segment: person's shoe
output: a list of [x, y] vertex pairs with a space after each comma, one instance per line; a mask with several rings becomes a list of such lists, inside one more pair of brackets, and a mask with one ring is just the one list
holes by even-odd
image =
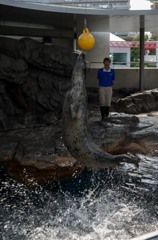
[[104, 120], [105, 112], [105, 107], [104, 106], [100, 106], [101, 118], [101, 120]]
[[108, 117], [109, 117], [110, 107], [105, 107], [105, 116]]

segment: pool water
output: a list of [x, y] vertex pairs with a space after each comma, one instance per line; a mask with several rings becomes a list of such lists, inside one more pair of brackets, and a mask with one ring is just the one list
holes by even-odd
[[137, 167], [131, 164], [125, 164], [115, 169], [106, 169], [98, 170], [86, 169], [72, 178], [58, 181], [47, 182], [42, 185], [31, 182], [30, 185], [24, 185], [11, 178], [2, 169], [0, 173], [1, 178], [0, 187], [0, 239], [5, 240], [85, 240], [100, 240], [104, 239], [113, 240], [126, 240], [151, 231], [158, 229], [158, 164], [156, 159], [143, 157], [142, 163]]

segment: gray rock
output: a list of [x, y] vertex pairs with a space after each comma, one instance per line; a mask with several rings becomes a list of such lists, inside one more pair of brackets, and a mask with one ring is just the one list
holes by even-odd
[[133, 114], [145, 113], [153, 111], [158, 111], [158, 89], [151, 89], [153, 90], [148, 90], [141, 92], [139, 92], [118, 100], [115, 106], [118, 112], [122, 112], [126, 113]]
[[0, 37], [0, 90], [1, 94], [0, 99], [0, 128], [4, 129], [21, 127], [27, 124], [51, 123], [51, 121], [56, 115], [56, 118], [60, 116], [63, 102], [66, 91], [69, 89], [71, 83], [70, 80], [72, 71], [76, 60], [77, 54], [73, 53], [70, 49], [60, 47], [46, 46], [34, 40], [28, 38], [24, 38], [20, 40], [16, 40], [9, 38], [4, 38]]

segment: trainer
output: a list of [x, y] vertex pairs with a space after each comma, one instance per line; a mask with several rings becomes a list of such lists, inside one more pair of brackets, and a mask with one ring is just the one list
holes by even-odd
[[100, 110], [102, 118], [103, 121], [104, 119], [104, 118], [109, 116], [110, 107], [111, 107], [112, 94], [112, 90], [113, 82], [115, 79], [115, 73], [114, 69], [111, 69], [110, 65], [111, 61], [107, 56], [103, 61], [104, 67], [98, 70], [97, 76], [99, 83], [99, 98]]

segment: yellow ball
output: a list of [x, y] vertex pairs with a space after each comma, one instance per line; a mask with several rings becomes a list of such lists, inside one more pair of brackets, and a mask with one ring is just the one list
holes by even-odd
[[90, 35], [88, 28], [84, 28], [86, 29], [83, 29], [83, 33], [79, 36], [78, 40], [78, 44], [81, 49], [86, 51], [90, 50], [94, 47], [95, 43], [95, 39], [91, 33]]

